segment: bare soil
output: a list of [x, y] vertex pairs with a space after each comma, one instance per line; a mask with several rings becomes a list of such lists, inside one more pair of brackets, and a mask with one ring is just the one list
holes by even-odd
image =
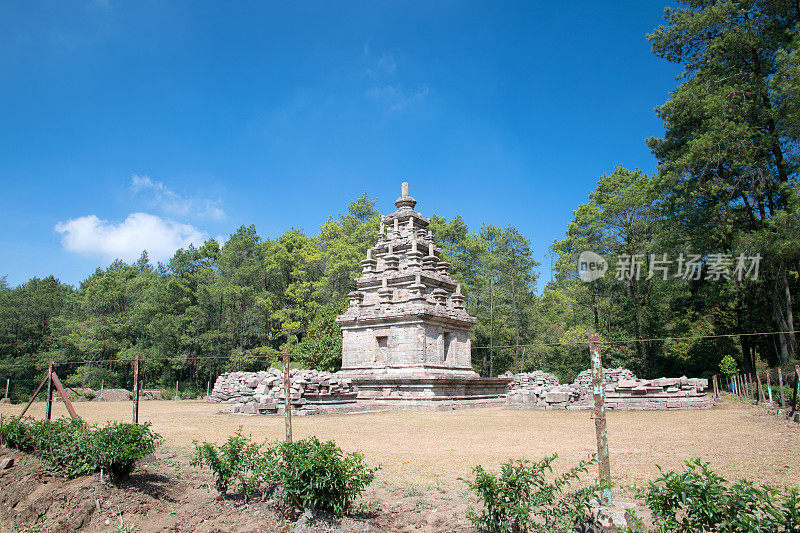
[[[472, 531], [463, 513], [474, 503], [459, 478], [468, 477], [475, 464], [494, 469], [510, 458], [538, 459], [555, 451], [560, 455], [555, 467], [566, 469], [595, 450], [594, 422], [589, 412], [504, 410], [495, 408], [438, 412], [397, 412], [293, 418], [294, 438], [312, 435], [334, 440], [346, 450], [362, 449], [369, 464], [383, 465], [361, 502], [362, 514], [337, 522], [315, 521], [311, 531]], [[295, 526], [266, 502], [245, 506], [242, 502], [218, 500], [210, 473], [188, 465], [193, 440], [222, 442], [240, 426], [255, 439], [282, 439], [285, 421], [279, 416], [217, 415], [220, 405], [196, 401], [153, 401], [140, 404], [140, 421], [149, 421], [165, 439], [165, 445], [135, 471], [130, 480], [116, 487], [90, 477], [65, 482], [36, 470], [36, 460], [14, 453], [24, 463], [0, 474], [0, 520], [8, 527], [38, 522], [50, 530], [110, 531], [121, 526], [147, 531], [289, 531]], [[666, 469], [679, 469], [688, 458], [701, 457], [727, 479], [747, 478], [756, 482], [800, 486], [800, 429], [765, 410], [729, 398], [708, 411], [638, 412], [610, 412], [608, 432], [613, 480], [620, 495], [631, 497], [633, 484], [641, 486], [658, 475], [657, 464]], [[88, 421], [131, 420], [131, 402], [91, 403], [76, 405], [77, 413]], [[0, 410], [3, 415], [18, 414], [22, 406], [2, 404]], [[36, 403], [29, 412], [36, 418], [43, 416], [45, 406]], [[63, 405], [54, 405], [54, 416], [67, 415]]]

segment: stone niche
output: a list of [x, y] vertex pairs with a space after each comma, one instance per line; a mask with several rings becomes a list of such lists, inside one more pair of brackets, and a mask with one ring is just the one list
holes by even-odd
[[482, 378], [471, 369], [471, 331], [477, 320], [466, 312], [460, 285], [450, 277], [450, 264], [441, 259], [441, 251], [434, 243], [428, 220], [415, 210], [416, 200], [409, 196], [407, 183], [403, 183], [401, 196], [395, 201], [396, 211], [382, 217], [378, 241], [361, 262], [362, 274], [357, 280], [357, 290], [349, 293], [350, 307], [336, 319], [343, 332], [343, 357], [341, 374], [352, 378], [359, 391], [359, 399], [412, 406], [439, 402], [438, 406], [460, 406], [452, 402], [489, 403], [503, 398], [509, 378]]

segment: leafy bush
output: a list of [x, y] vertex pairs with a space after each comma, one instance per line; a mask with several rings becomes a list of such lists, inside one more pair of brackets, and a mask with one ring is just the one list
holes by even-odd
[[131, 472], [137, 460], [151, 452], [161, 443], [161, 437], [151, 431], [148, 424], [138, 425], [115, 422], [100, 428], [88, 424], [81, 420], [61, 419], [54, 420], [28, 421], [12, 417], [0, 424], [0, 441], [3, 445], [33, 454], [40, 458], [47, 468], [66, 477], [70, 478], [106, 470], [114, 481], [122, 479]]
[[597, 462], [594, 455], [581, 461], [576, 467], [549, 481], [546, 474], [553, 472], [551, 464], [557, 457], [556, 453], [537, 462], [525, 460], [513, 460], [503, 464], [499, 473], [486, 472], [480, 464], [473, 469], [475, 480], [463, 480], [477, 496], [483, 507], [479, 513], [468, 509], [467, 516], [479, 531], [497, 533], [521, 533], [531, 531], [552, 532], [570, 530], [586, 516], [592, 498], [597, 497], [600, 487], [592, 485], [574, 490], [567, 490], [572, 482], [579, 480], [580, 474], [587, 472], [587, 467]]
[[710, 470], [709, 465], [696, 458], [686, 462], [685, 471], [678, 473], [669, 471], [650, 483], [644, 492], [645, 500], [653, 513], [654, 523], [660, 532], [682, 532], [741, 532], [760, 531], [780, 533], [800, 532], [800, 499], [796, 488], [780, 491], [767, 485], [757, 486], [744, 479], [730, 485], [724, 478]]
[[274, 488], [273, 475], [276, 462], [275, 448], [256, 444], [241, 434], [242, 426], [221, 446], [206, 442], [199, 444], [195, 441], [195, 453], [191, 464], [197, 466], [205, 465], [211, 469], [215, 477], [215, 485], [220, 494], [224, 496], [232, 485], [236, 486], [236, 491], [242, 495], [246, 501], [260, 490], [268, 491]]
[[299, 512], [306, 508], [341, 515], [349, 510], [353, 502], [373, 480], [376, 468], [367, 468], [360, 452], [344, 453], [333, 441], [323, 442], [314, 437], [295, 442], [269, 442], [259, 445], [242, 436], [241, 428], [221, 446], [206, 442], [201, 444], [195, 443], [195, 453], [192, 464], [209, 466], [214, 474], [216, 489], [224, 496], [232, 486], [247, 500], [259, 493], [270, 493], [277, 489], [278, 498], [291, 512]]
[[719, 367], [720, 372], [729, 378], [734, 375], [738, 374], [738, 366], [734, 358], [730, 355], [725, 355], [720, 362]]
[[345, 453], [332, 441], [323, 442], [314, 436], [295, 442], [282, 442], [279, 449], [280, 464], [276, 471], [278, 483], [282, 490], [281, 495], [284, 503], [294, 510], [300, 510], [307, 508], [342, 515], [348, 511], [352, 503], [373, 480], [377, 468], [367, 468], [363, 461], [364, 457], [360, 451]]
[[133, 424], [113, 422], [94, 431], [91, 436], [95, 447], [94, 466], [108, 472], [113, 480], [119, 480], [128, 476], [135, 466], [136, 461], [153, 452], [162, 443], [162, 438], [150, 430], [150, 424]]

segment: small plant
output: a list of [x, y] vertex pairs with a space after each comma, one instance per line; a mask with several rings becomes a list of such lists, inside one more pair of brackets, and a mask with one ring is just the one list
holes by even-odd
[[332, 441], [323, 442], [314, 436], [295, 442], [280, 443], [279, 452], [281, 463], [277, 471], [277, 479], [281, 489], [281, 496], [285, 504], [297, 512], [307, 508], [328, 512], [340, 516], [348, 512], [353, 502], [373, 480], [375, 473], [380, 467], [369, 468], [365, 465], [363, 455], [360, 451], [345, 453]]
[[108, 472], [112, 480], [118, 481], [128, 476], [138, 460], [154, 451], [161, 443], [163, 439], [150, 430], [150, 423], [140, 424], [133, 424], [112, 422], [94, 432], [93, 437], [95, 448], [95, 462], [96, 466]]
[[738, 374], [738, 366], [734, 358], [730, 355], [725, 355], [720, 362], [719, 367], [720, 372], [729, 378]]
[[477, 496], [483, 507], [479, 512], [468, 510], [467, 517], [479, 531], [493, 533], [524, 533], [530, 531], [557, 532], [570, 530], [584, 519], [589, 508], [592, 498], [596, 497], [600, 488], [594, 485], [574, 490], [567, 490], [572, 482], [579, 480], [580, 475], [587, 472], [587, 467], [596, 463], [595, 455], [583, 460], [575, 467], [549, 481], [546, 474], [552, 473], [552, 463], [557, 457], [557, 453], [536, 462], [521, 459], [508, 462], [502, 465], [499, 473], [486, 472], [480, 464], [473, 469], [475, 480], [463, 480]]
[[259, 493], [268, 494], [277, 490], [278, 499], [294, 514], [307, 508], [339, 515], [348, 512], [353, 502], [373, 479], [376, 468], [366, 468], [361, 452], [345, 453], [332, 442], [322, 442], [314, 437], [295, 442], [269, 442], [258, 445], [242, 435], [240, 427], [221, 447], [209, 442], [196, 443], [192, 464], [209, 466], [215, 477], [215, 486], [223, 497], [232, 488], [247, 500]]
[[797, 488], [780, 491], [767, 485], [757, 486], [745, 479], [730, 485], [725, 479], [711, 471], [708, 464], [696, 458], [685, 462], [686, 466], [683, 472], [677, 473], [672, 471], [665, 473], [650, 483], [644, 492], [645, 500], [652, 511], [657, 530], [663, 532], [744, 532], [755, 531], [795, 533], [800, 531], [800, 503]]
[[241, 494], [246, 501], [261, 489], [271, 491], [274, 487], [273, 476], [276, 460], [274, 447], [256, 444], [241, 434], [242, 429], [241, 425], [234, 435], [230, 436], [226, 442], [220, 446], [207, 442], [200, 444], [195, 441], [195, 453], [191, 463], [196, 466], [208, 466], [212, 471], [215, 477], [215, 487], [222, 496], [226, 495], [230, 487], [235, 486], [236, 492]]

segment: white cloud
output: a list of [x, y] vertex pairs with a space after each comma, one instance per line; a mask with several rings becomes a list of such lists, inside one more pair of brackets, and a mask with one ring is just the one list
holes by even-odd
[[174, 214], [185, 216], [195, 216], [221, 219], [225, 217], [225, 212], [220, 206], [222, 201], [199, 198], [188, 198], [180, 195], [159, 181], [154, 181], [148, 176], [131, 175], [131, 188], [134, 193], [146, 192], [150, 194], [152, 204]]
[[208, 234], [188, 224], [184, 224], [145, 213], [132, 213], [123, 222], [116, 224], [100, 219], [94, 215], [85, 216], [58, 223], [55, 227], [55, 231], [61, 234], [62, 244], [66, 250], [87, 255], [98, 255], [110, 259], [121, 259], [127, 262], [135, 261], [143, 250], [147, 250], [149, 256], [152, 261], [164, 261], [169, 259], [178, 248], [184, 248], [191, 244], [198, 246], [209, 238]]

